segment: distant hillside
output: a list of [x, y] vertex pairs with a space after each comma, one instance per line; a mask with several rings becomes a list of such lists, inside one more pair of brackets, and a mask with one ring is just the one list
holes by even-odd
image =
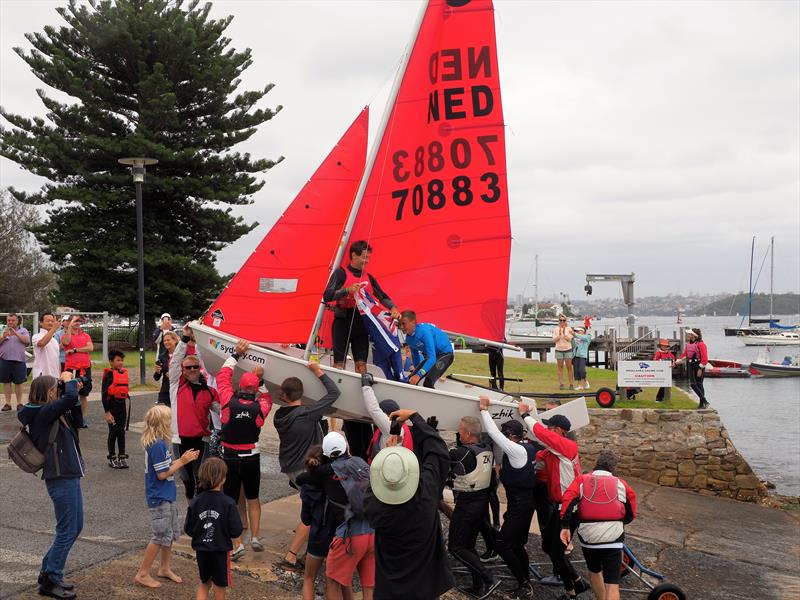
[[[710, 303], [691, 311], [692, 315], [713, 315], [722, 316], [730, 314], [746, 315], [748, 311], [748, 296], [745, 292], [734, 297], [729, 296]], [[800, 294], [788, 293], [784, 294], [775, 294], [773, 298], [773, 315], [793, 315], [800, 314]], [[753, 294], [751, 314], [755, 316], [769, 315], [769, 305], [770, 301], [769, 294]]]

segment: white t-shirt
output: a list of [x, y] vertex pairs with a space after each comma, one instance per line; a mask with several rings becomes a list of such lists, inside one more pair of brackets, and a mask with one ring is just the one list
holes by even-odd
[[60, 347], [54, 336], [44, 347], [38, 347], [37, 342], [47, 335], [48, 331], [40, 328], [39, 332], [32, 337], [32, 342], [34, 357], [33, 367], [31, 375], [34, 378], [40, 375], [50, 375], [57, 378], [60, 376], [60, 357], [59, 355]]

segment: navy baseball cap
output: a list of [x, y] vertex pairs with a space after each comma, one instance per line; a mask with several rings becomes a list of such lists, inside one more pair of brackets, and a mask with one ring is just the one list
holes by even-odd
[[567, 417], [561, 414], [557, 414], [549, 419], [543, 419], [542, 422], [545, 426], [555, 426], [565, 430], [566, 431], [570, 431], [571, 427], [571, 423]]

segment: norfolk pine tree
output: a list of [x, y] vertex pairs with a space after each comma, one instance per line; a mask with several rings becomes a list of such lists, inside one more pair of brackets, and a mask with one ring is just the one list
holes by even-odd
[[159, 0], [94, 1], [87, 5], [74, 2], [57, 10], [67, 25], [26, 36], [33, 50], [14, 49], [43, 83], [77, 101], [60, 102], [43, 89], [36, 90], [47, 111], [47, 118], [28, 118], [0, 110], [9, 127], [0, 126], [0, 154], [50, 181], [35, 194], [9, 190], [22, 203], [47, 206], [48, 220], [32, 229], [58, 273], [61, 303], [124, 315], [137, 314], [137, 263], [135, 195], [130, 173], [116, 161], [126, 156], [146, 156], [158, 159], [160, 164], [148, 169], [143, 191], [146, 304], [148, 320], [165, 310], [176, 316], [198, 316], [224, 284], [215, 267], [215, 252], [257, 227], [231, 215], [231, 206], [251, 204], [253, 194], [264, 186], [257, 176], [277, 163], [232, 151], [233, 147], [253, 135], [259, 125], [271, 119], [281, 107], [272, 110], [255, 107], [273, 85], [254, 91], [237, 91], [241, 74], [252, 64], [250, 50], [234, 51], [223, 34], [232, 17], [216, 20], [209, 18], [210, 5]]

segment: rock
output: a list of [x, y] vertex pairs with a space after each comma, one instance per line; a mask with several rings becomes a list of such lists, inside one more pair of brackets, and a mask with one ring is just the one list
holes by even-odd
[[631, 420], [632, 424], [643, 424], [645, 421], [645, 416], [643, 410], [637, 410], [633, 412]]
[[677, 475], [661, 474], [658, 480], [658, 484], [665, 486], [675, 486], [677, 482]]
[[648, 423], [654, 424], [659, 422], [659, 414], [653, 411], [647, 411], [645, 415], [645, 421]]
[[696, 473], [696, 467], [694, 463], [690, 461], [685, 461], [678, 464], [678, 471], [679, 475], [690, 476], [694, 476]]
[[697, 474], [692, 480], [690, 485], [693, 489], [704, 490], [708, 483], [708, 477], [705, 475]]
[[619, 416], [621, 420], [626, 421], [632, 421], [634, 411], [631, 409], [624, 409], [620, 411], [620, 415]]
[[761, 482], [755, 475], [751, 474], [749, 475], [735, 475], [735, 479], [736, 483], [739, 488], [748, 488], [755, 489], [761, 487]]
[[706, 439], [709, 440], [720, 438], [720, 431], [717, 429], [706, 429], [704, 433]]
[[706, 440], [704, 436], [698, 435], [690, 435], [686, 437], [685, 443], [687, 447], [692, 448], [702, 447], [706, 447]]
[[682, 417], [681, 412], [683, 411], [663, 411], [660, 415], [660, 420], [665, 421], [672, 422], [681, 420]]
[[687, 449], [681, 449], [676, 452], [675, 456], [679, 459], [683, 460], [692, 459], [694, 456], [694, 451]]

